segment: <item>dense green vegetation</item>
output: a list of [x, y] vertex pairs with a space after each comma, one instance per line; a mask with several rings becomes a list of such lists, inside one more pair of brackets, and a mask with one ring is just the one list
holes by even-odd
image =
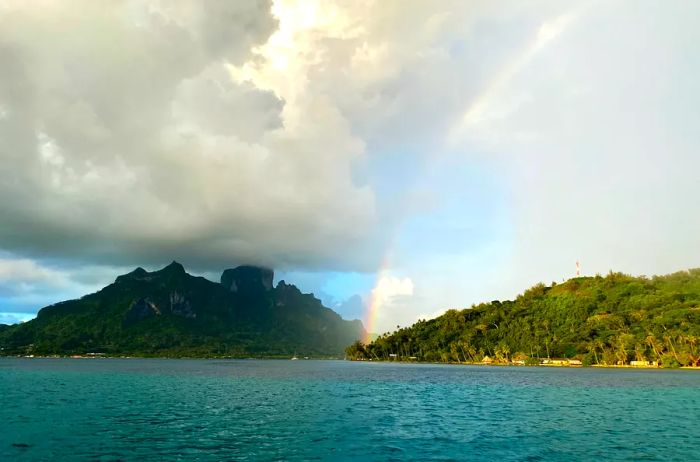
[[223, 272], [221, 284], [187, 274], [182, 266], [174, 262], [162, 270], [150, 273], [140, 268], [117, 278], [115, 282], [96, 293], [74, 300], [59, 303], [42, 309], [34, 320], [0, 329], [0, 353], [7, 355], [69, 355], [95, 353], [110, 355], [186, 357], [289, 357], [296, 353], [307, 356], [326, 356], [341, 355], [344, 346], [363, 335], [364, 331], [360, 321], [346, 321], [310, 294], [303, 294], [294, 286], [282, 282], [272, 288], [272, 271], [253, 267], [241, 267]]
[[480, 362], [487, 356], [497, 362], [508, 363], [516, 359], [522, 362], [538, 364], [538, 358], [578, 358], [585, 364], [617, 365], [640, 361], [657, 362], [665, 367], [686, 366], [700, 366], [700, 268], [659, 277], [634, 277], [619, 273], [611, 273], [604, 277], [579, 277], [560, 284], [534, 286], [512, 301], [493, 301], [462, 310], [450, 310], [436, 319], [419, 321], [412, 326], [382, 335], [366, 346], [357, 341], [345, 350], [348, 356], [355, 359], [390, 359], [441, 362]]

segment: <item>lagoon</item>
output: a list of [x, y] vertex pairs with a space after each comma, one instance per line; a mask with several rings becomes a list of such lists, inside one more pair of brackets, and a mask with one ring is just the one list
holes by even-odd
[[475, 460], [527, 461], [624, 460], [700, 460], [700, 371], [676, 370], [584, 369], [430, 365], [334, 361], [111, 359], [35, 359], [4, 358], [0, 360], [0, 423], [0, 460], [194, 460], [207, 461], [230, 460]]

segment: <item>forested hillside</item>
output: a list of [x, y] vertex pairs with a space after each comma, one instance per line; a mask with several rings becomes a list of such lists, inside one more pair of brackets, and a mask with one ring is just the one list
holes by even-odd
[[324, 306], [311, 294], [304, 294], [295, 286], [281, 281], [273, 288], [273, 270], [248, 266], [223, 271], [220, 284], [188, 274], [180, 264], [174, 262], [159, 271], [148, 272], [140, 267], [128, 274], [119, 276], [114, 283], [93, 294], [43, 308], [34, 320], [0, 329], [0, 355], [77, 355], [88, 354], [181, 357], [222, 357], [277, 356], [290, 357], [294, 354], [316, 356], [334, 356], [342, 354], [344, 346], [365, 334], [360, 320], [348, 321]]
[[579, 277], [560, 284], [534, 286], [512, 301], [492, 301], [461, 310], [450, 310], [440, 317], [430, 320], [421, 320], [412, 326], [379, 337], [367, 346], [357, 342], [345, 351], [354, 359], [407, 359], [437, 362], [481, 362], [486, 355], [496, 362], [509, 363], [515, 358], [522, 362], [538, 363], [537, 358], [578, 358], [585, 364], [628, 364], [632, 361], [655, 361], [664, 366], [700, 366], [700, 268], [652, 278], [630, 276], [613, 272], [606, 276]]

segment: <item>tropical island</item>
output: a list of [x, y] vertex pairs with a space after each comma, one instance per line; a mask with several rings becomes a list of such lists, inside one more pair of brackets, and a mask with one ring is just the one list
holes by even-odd
[[691, 367], [700, 367], [700, 268], [663, 276], [637, 277], [611, 272], [606, 276], [578, 277], [559, 284], [538, 284], [511, 301], [495, 301], [479, 304], [467, 309], [452, 309], [435, 319], [420, 320], [411, 326], [382, 335], [367, 344], [357, 341], [345, 349], [349, 358], [357, 360], [386, 360], [477, 364], [576, 365]]
[[439, 317], [377, 336], [366, 345], [360, 339], [367, 336], [360, 320], [346, 321], [312, 295], [282, 281], [273, 287], [273, 270], [254, 266], [241, 266], [223, 271], [219, 284], [187, 273], [181, 264], [174, 262], [159, 271], [149, 272], [139, 267], [98, 292], [43, 308], [33, 320], [15, 325], [0, 325], [0, 354], [28, 356], [247, 357], [289, 358], [296, 355], [320, 358], [341, 357], [356, 360], [435, 362], [439, 363], [574, 366], [700, 367], [700, 268], [663, 276], [637, 277], [612, 272], [605, 276], [578, 277], [559, 284], [537, 284], [511, 301], [495, 301], [475, 305], [467, 309], [451, 309]]
[[314, 357], [342, 357], [343, 347], [366, 334], [360, 320], [348, 321], [324, 305], [311, 294], [304, 294], [295, 286], [281, 281], [273, 287], [274, 272], [270, 269], [252, 266], [241, 266], [223, 271], [219, 283], [188, 274], [180, 263], [173, 262], [161, 270], [150, 272], [140, 268], [116, 278], [115, 282], [99, 291], [76, 300], [65, 301], [41, 309], [34, 320], [14, 325], [0, 325], [0, 354], [30, 356], [89, 356], [190, 357], [291, 357], [295, 355]]

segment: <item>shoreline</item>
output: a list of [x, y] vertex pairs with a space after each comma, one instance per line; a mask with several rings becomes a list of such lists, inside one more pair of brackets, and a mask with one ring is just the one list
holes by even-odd
[[[460, 366], [503, 367], [546, 368], [559, 368], [578, 369], [585, 368], [618, 369], [671, 370], [683, 369], [688, 370], [700, 370], [700, 366], [690, 366], [668, 367], [649, 365], [645, 366], [619, 365], [605, 365], [601, 364], [585, 365], [541, 364], [530, 365], [522, 364], [513, 364], [493, 363], [489, 364], [479, 363], [469, 363], [414, 361], [380, 360], [353, 360], [336, 357], [305, 357], [298, 360], [308, 361], [312, 360], [321, 361], [345, 361], [363, 363], [385, 363]], [[250, 357], [211, 357], [185, 356], [179, 357], [157, 356], [92, 356], [72, 355], [68, 356], [52, 355], [47, 356], [35, 355], [30, 356], [20, 355], [2, 355], [0, 359], [67, 359], [76, 360], [127, 359], [192, 360], [279, 360], [283, 361], [292, 360], [290, 357], [284, 356]]]
[[655, 365], [606, 365], [602, 364], [582, 365], [546, 364], [521, 364], [487, 363], [473, 362], [475, 363], [455, 362], [440, 362], [418, 361], [384, 360], [347, 360], [355, 362], [380, 363], [420, 364], [459, 366], [507, 367], [548, 368], [566, 368], [573, 369], [590, 368], [613, 369], [649, 369], [670, 370], [677, 369], [700, 370], [700, 366], [690, 366], [666, 367]]
[[[108, 359], [153, 359], [176, 360], [292, 360], [292, 356], [263, 356], [259, 357], [247, 356], [140, 356], [136, 355], [112, 356], [65, 355], [0, 355], [0, 359], [10, 358], [13, 359], [63, 359], [82, 360], [87, 359], [91, 360]], [[301, 361], [314, 360], [344, 360], [343, 358], [330, 356], [326, 357], [319, 357], [305, 356], [307, 357], [294, 358]]]

